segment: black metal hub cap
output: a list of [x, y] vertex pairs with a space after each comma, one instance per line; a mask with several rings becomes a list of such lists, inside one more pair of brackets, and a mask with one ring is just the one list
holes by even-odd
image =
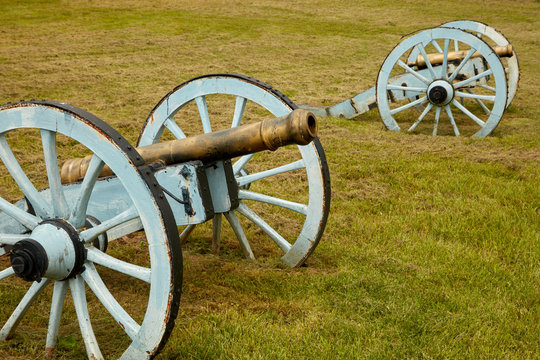
[[40, 281], [48, 267], [48, 258], [45, 249], [36, 241], [29, 238], [17, 242], [13, 247], [10, 256], [11, 265], [15, 274], [26, 281]]

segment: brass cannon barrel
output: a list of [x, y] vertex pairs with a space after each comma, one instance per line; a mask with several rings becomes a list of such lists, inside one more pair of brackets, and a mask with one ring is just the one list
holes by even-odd
[[[509, 57], [513, 56], [513, 48], [511, 44], [504, 46], [497, 46], [493, 48], [496, 54], [500, 57]], [[455, 51], [447, 53], [447, 61], [450, 62], [456, 60], [462, 60], [468, 55], [469, 49], [464, 51]], [[442, 65], [445, 56], [441, 53], [436, 54], [429, 54], [427, 55], [429, 62], [433, 65]], [[422, 55], [418, 55], [415, 61], [408, 62], [408, 66], [426, 67], [426, 61]], [[477, 51], [470, 57], [479, 57], [482, 55]]]
[[[317, 122], [315, 116], [307, 110], [298, 109], [285, 116], [215, 132], [140, 147], [136, 149], [147, 164], [158, 161], [168, 164], [182, 163], [195, 160], [208, 161], [222, 160], [266, 150], [273, 151], [280, 147], [291, 144], [308, 145], [317, 135]], [[61, 172], [62, 183], [72, 183], [84, 177], [90, 162], [92, 155], [69, 160], [63, 164]], [[101, 177], [113, 175], [112, 170], [106, 165], [99, 176]]]

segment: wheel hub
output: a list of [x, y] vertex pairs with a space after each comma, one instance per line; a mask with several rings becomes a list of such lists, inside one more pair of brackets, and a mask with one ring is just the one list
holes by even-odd
[[442, 80], [437, 80], [429, 85], [427, 92], [427, 96], [429, 101], [434, 105], [438, 106], [442, 106], [446, 105], [450, 103], [454, 97], [454, 89], [452, 85], [448, 81]]
[[39, 224], [32, 232], [27, 239], [21, 240], [14, 244], [11, 252], [10, 259], [11, 265], [15, 274], [19, 277], [26, 281], [41, 281], [41, 278], [46, 277], [55, 280], [64, 280], [78, 274], [82, 271], [85, 258], [85, 250], [84, 245], [80, 240], [78, 233], [71, 225], [63, 220], [57, 219], [48, 219]]
[[47, 255], [43, 247], [36, 241], [30, 238], [19, 241], [14, 245], [10, 255], [11, 265], [16, 275], [26, 281], [40, 281], [48, 266], [48, 260]]

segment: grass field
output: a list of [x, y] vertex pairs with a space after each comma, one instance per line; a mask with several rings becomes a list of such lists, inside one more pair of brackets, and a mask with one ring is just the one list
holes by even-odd
[[[485, 139], [387, 132], [375, 109], [353, 120], [330, 118], [319, 121], [319, 136], [325, 149], [332, 180], [332, 206], [324, 237], [304, 268], [286, 269], [277, 264], [276, 257], [259, 250], [257, 263], [245, 260], [230, 228], [225, 227], [222, 254], [212, 255], [210, 226], [198, 227], [184, 247], [184, 283], [180, 310], [174, 331], [159, 358], [168, 359], [260, 359], [467, 358], [536, 359], [540, 358], [540, 84], [540, 1], [451, 0], [432, 4], [415, 1], [285, 1], [281, 0], [129, 1], [0, 1], [0, 104], [33, 98], [59, 100], [87, 110], [109, 123], [134, 144], [145, 118], [156, 103], [176, 85], [195, 76], [211, 73], [242, 73], [267, 82], [299, 104], [334, 105], [374, 85], [381, 63], [403, 35], [455, 19], [472, 19], [492, 24], [509, 38], [520, 56], [521, 74], [519, 91], [494, 133]], [[43, 295], [21, 324], [13, 340], [0, 343], [0, 359], [40, 359], [44, 354], [49, 298]], [[59, 336], [57, 359], [85, 358], [84, 345], [76, 322], [72, 302], [68, 300]], [[114, 358], [125, 348], [126, 339], [108, 325], [115, 322], [106, 316], [97, 320], [103, 353]], [[0, 282], [0, 325], [5, 321], [28, 285], [12, 280]], [[41, 173], [24, 149], [33, 148], [36, 137], [15, 139], [14, 151], [33, 175]], [[136, 257], [137, 249], [144, 249], [144, 237], [138, 235], [112, 249], [114, 254]], [[134, 285], [122, 293], [126, 302], [144, 302], [144, 292]], [[15, 200], [14, 185], [2, 180], [1, 196]], [[251, 228], [247, 233], [261, 243], [268, 240], [261, 232]], [[266, 187], [278, 193], [288, 191], [286, 182]], [[287, 219], [282, 225], [294, 234], [296, 219]], [[78, 154], [66, 147], [60, 155], [64, 160]]]

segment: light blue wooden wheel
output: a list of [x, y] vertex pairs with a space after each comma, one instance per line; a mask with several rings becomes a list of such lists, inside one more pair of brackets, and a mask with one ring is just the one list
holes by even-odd
[[[379, 112], [384, 123], [389, 130], [399, 131], [403, 125], [410, 131], [414, 131], [421, 122], [433, 121], [432, 135], [437, 135], [439, 128], [439, 121], [443, 116], [450, 126], [456, 136], [461, 134], [460, 126], [464, 128], [474, 137], [484, 137], [490, 134], [498, 125], [506, 107], [507, 95], [506, 76], [504, 68], [499, 58], [486, 42], [474, 35], [458, 29], [446, 28], [434, 28], [419, 32], [405, 39], [395, 47], [385, 60], [378, 74], [376, 89]], [[443, 63], [439, 66], [432, 66], [429, 62], [425, 65], [428, 70], [421, 73], [417, 67], [407, 65], [410, 53], [417, 50], [423, 56], [432, 53], [434, 49], [441, 49], [443, 56]], [[478, 50], [485, 67], [483, 71], [473, 76], [467, 77], [461, 74], [462, 69]], [[405, 71], [418, 79], [419, 84], [413, 88], [392, 83], [392, 76]], [[467, 54], [451, 72], [447, 56], [456, 41], [460, 50], [466, 50]], [[406, 98], [402, 101], [393, 102], [389, 95], [391, 91], [416, 92], [418, 98], [412, 102]], [[459, 99], [471, 99], [470, 103], [463, 104]], [[414, 108], [421, 106], [420, 114], [416, 113]]]
[[[493, 46], [505, 46], [510, 44], [509, 40], [500, 32], [494, 28], [484, 23], [470, 20], [456, 20], [441, 25], [441, 27], [457, 28], [471, 33], [481, 38], [489, 43]], [[513, 100], [517, 92], [520, 75], [519, 60], [515, 49], [514, 47], [513, 56], [501, 58], [507, 75], [508, 97], [507, 104], [507, 108]], [[454, 49], [459, 47], [459, 43], [454, 45]]]
[[[63, 307], [69, 288], [81, 333], [89, 359], [101, 359], [108, 354], [112, 357], [126, 359], [146, 359], [154, 356], [164, 344], [173, 327], [178, 308], [181, 284], [181, 257], [177, 231], [172, 213], [160, 190], [151, 185], [156, 179], [126, 140], [104, 122], [90, 114], [67, 104], [44, 101], [36, 102], [32, 101], [0, 106], [0, 159], [13, 179], [26, 199], [13, 203], [0, 196], [0, 255], [7, 256], [0, 263], [0, 292], [15, 288], [24, 289], [24, 296], [2, 313], [11, 314], [0, 320], [0, 340], [9, 340], [20, 326], [29, 326], [23, 319], [44, 289], [53, 288], [47, 325], [42, 330], [46, 340], [44, 347], [45, 354], [51, 356], [57, 344]], [[144, 228], [148, 250], [141, 250], [144, 264], [133, 261], [127, 261], [103, 252], [93, 246], [93, 240], [105, 234], [129, 225], [135, 228]], [[93, 155], [87, 174], [78, 184], [62, 185], [60, 179], [57, 145], [60, 138], [73, 146], [78, 143]], [[96, 185], [104, 180], [96, 179], [105, 164], [113, 169], [130, 203], [93, 204]], [[42, 159], [46, 170], [40, 175], [26, 173], [13, 153], [10, 143], [30, 132], [41, 137], [42, 146], [32, 152], [36, 147], [25, 149], [25, 157]], [[116, 330], [106, 331], [106, 337], [117, 336], [125, 347], [118, 349], [102, 349], [99, 344], [111, 340], [96, 332], [91, 321], [97, 317], [117, 324]], [[112, 215], [92, 227], [85, 228], [87, 208], [102, 205]], [[130, 306], [126, 298], [130, 287], [136, 288], [141, 306], [136, 309]], [[118, 289], [118, 277], [135, 284]], [[37, 182], [46, 186], [40, 190], [35, 187]], [[87, 300], [86, 293], [96, 295]], [[95, 307], [98, 300], [103, 306]], [[111, 316], [103, 315], [104, 309]], [[26, 280], [28, 287], [19, 278]]]
[[[484, 23], [470, 20], [458, 20], [442, 24], [440, 27], [449, 28], [454, 28], [466, 31], [471, 33], [482, 39], [492, 46], [505, 46], [510, 44], [509, 40], [500, 32], [494, 28]], [[517, 54], [514, 48], [513, 56], [500, 58], [506, 71], [507, 79], [508, 97], [506, 107], [508, 107], [513, 100], [516, 94], [518, 86], [520, 74], [519, 63]], [[411, 51], [408, 60], [410, 61], [417, 58], [420, 52], [418, 47]], [[459, 41], [453, 41], [450, 45], [450, 51], [460, 51], [460, 45]], [[436, 52], [441, 53], [444, 51], [437, 45]], [[479, 87], [486, 89], [486, 85], [480, 84]], [[474, 94], [475, 89], [468, 90]], [[479, 105], [482, 107], [481, 100], [478, 100]], [[483, 109], [487, 112], [487, 107]], [[411, 101], [415, 100], [413, 97]]]
[[[328, 215], [330, 199], [330, 186], [329, 173], [323, 149], [317, 138], [310, 145], [298, 146], [298, 151], [284, 163], [268, 168], [246, 171], [248, 167], [252, 168], [267, 156], [273, 155], [265, 153], [240, 157], [232, 166], [240, 189], [239, 195], [240, 203], [239, 208], [223, 213], [231, 226], [247, 258], [254, 259], [258, 249], [252, 249], [252, 245], [244, 233], [244, 228], [238, 220], [237, 213], [241, 215], [258, 228], [281, 250], [281, 261], [291, 267], [300, 266], [314, 250], [322, 235]], [[177, 138], [183, 138], [195, 122], [201, 132], [210, 132], [215, 129], [214, 119], [210, 114], [207, 99], [213, 95], [229, 96], [227, 101], [218, 105], [217, 111], [229, 110], [231, 116], [225, 126], [235, 127], [245, 122], [244, 110], [253, 107], [262, 109], [276, 117], [286, 115], [296, 107], [288, 98], [268, 85], [254, 79], [239, 75], [227, 74], [215, 74], [195, 78], [180, 85], [163, 98], [151, 112], [140, 134], [138, 145], [148, 145], [159, 141], [163, 132], [166, 128]], [[287, 189], [287, 192], [308, 192], [307, 202], [301, 203], [288, 199], [288, 193], [270, 195], [260, 192], [256, 189], [260, 181], [273, 181], [284, 182], [288, 176], [304, 176], [306, 180], [300, 189]], [[281, 234], [279, 228], [283, 225], [283, 221], [268, 218], [266, 211], [276, 210], [285, 211], [284, 222], [292, 214], [300, 217], [301, 229], [295, 239]], [[222, 214], [216, 214], [213, 220], [213, 237], [214, 249], [218, 248], [220, 243]], [[183, 110], [189, 104], [196, 104], [196, 114], [187, 115]], [[189, 225], [180, 236], [183, 241], [194, 229], [194, 225]], [[264, 204], [265, 209], [257, 213], [251, 208], [256, 202], [258, 207]], [[279, 148], [276, 153], [284, 150]]]

